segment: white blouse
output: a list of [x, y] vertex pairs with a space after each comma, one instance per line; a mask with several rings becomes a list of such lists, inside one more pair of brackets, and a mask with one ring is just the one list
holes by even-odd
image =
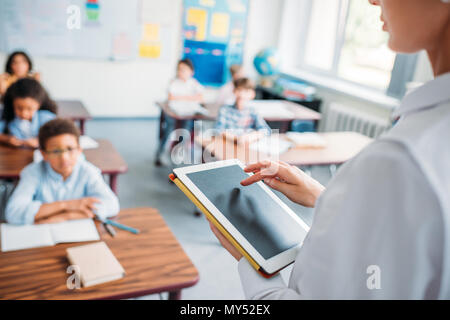
[[313, 223], [293, 266], [288, 286], [279, 275], [267, 280], [258, 275], [244, 258], [240, 260], [238, 267], [245, 295], [249, 299], [450, 299], [450, 72], [431, 81], [407, 95], [392, 117], [400, 119], [394, 127], [341, 167], [317, 201]]

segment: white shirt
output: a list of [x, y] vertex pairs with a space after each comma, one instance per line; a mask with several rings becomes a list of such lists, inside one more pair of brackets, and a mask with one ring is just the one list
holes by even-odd
[[[177, 96], [193, 96], [199, 94], [203, 94], [204, 88], [195, 78], [191, 78], [186, 81], [180, 79], [176, 78], [171, 81], [168, 90], [170, 95]], [[186, 116], [191, 115], [197, 113], [203, 113], [204, 111], [200, 104], [200, 103], [192, 101], [172, 100], [174, 101], [169, 101], [169, 107], [176, 113], [181, 116]]]
[[234, 105], [235, 103], [236, 98], [235, 98], [233, 81], [230, 81], [221, 87], [218, 93], [217, 99], [216, 100], [216, 104], [218, 108], [219, 108], [225, 105]]
[[244, 258], [240, 260], [238, 267], [246, 298], [256, 299], [450, 299], [450, 72], [437, 78], [407, 95], [393, 117], [401, 117], [398, 123], [387, 133], [367, 147], [358, 155], [342, 166], [317, 201], [313, 223], [293, 266], [288, 287], [279, 274], [268, 280], [258, 275]]
[[203, 86], [194, 78], [191, 78], [186, 81], [184, 81], [178, 78], [175, 78], [170, 82], [168, 92], [169, 90], [169, 93], [175, 96], [191, 96], [199, 94], [202, 94], [204, 90]]

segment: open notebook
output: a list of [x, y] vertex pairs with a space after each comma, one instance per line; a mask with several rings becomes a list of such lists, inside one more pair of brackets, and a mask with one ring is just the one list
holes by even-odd
[[52, 246], [59, 243], [64, 243], [79, 242], [99, 240], [100, 237], [92, 219], [82, 219], [78, 220], [71, 220], [59, 223], [52, 224], [30, 225], [18, 226], [20, 225], [1, 224], [1, 250], [4, 252], [39, 247]]

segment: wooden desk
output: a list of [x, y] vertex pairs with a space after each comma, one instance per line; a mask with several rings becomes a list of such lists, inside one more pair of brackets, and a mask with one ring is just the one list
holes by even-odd
[[69, 119], [74, 121], [78, 121], [79, 123], [81, 134], [84, 134], [85, 130], [85, 121], [92, 119], [92, 117], [81, 101], [77, 100], [55, 100], [58, 107], [58, 116]]
[[322, 103], [322, 99], [318, 98], [314, 98], [312, 101], [306, 100], [301, 100], [289, 99], [282, 95], [276, 90], [272, 88], [268, 88], [260, 85], [257, 85], [256, 89], [256, 93], [257, 99], [266, 99], [270, 100], [274, 99], [279, 100], [285, 100], [293, 102], [304, 106], [308, 108], [318, 112], [320, 111], [320, 107]]
[[[281, 127], [280, 132], [283, 133], [287, 131], [293, 120], [310, 120], [315, 122], [315, 126], [317, 129], [317, 123], [321, 118], [321, 114], [308, 108], [289, 101], [279, 100], [254, 100], [256, 111], [258, 106], [268, 103], [274, 106], [279, 106], [280, 108], [284, 108], [292, 113], [292, 116], [283, 116], [285, 115], [264, 117], [267, 122], [281, 122]], [[156, 102], [157, 106], [161, 109], [161, 113], [159, 131], [160, 144], [165, 130], [163, 126], [165, 117], [169, 116], [175, 120], [175, 129], [181, 128], [184, 121], [193, 120], [202, 120], [211, 121], [216, 119], [217, 117], [218, 110], [210, 110], [210, 115], [202, 115], [180, 116], [178, 115], [170, 109], [167, 102]]]
[[287, 116], [282, 114], [273, 116], [263, 116], [265, 121], [269, 122], [280, 122], [281, 124], [280, 133], [284, 133], [288, 131], [291, 123], [295, 120], [307, 120], [315, 122], [315, 127], [318, 128], [318, 122], [321, 118], [321, 114], [315, 111], [308, 108], [292, 102], [284, 100], [253, 100], [255, 110], [258, 110], [258, 106], [268, 105], [281, 109], [283, 108], [290, 112], [292, 115]]
[[327, 147], [318, 149], [312, 148], [299, 148], [293, 147], [283, 154], [276, 156], [259, 153], [250, 149], [245, 145], [239, 145], [221, 138], [201, 139], [200, 137], [196, 137], [195, 141], [205, 150], [215, 157], [218, 160], [224, 160], [237, 158], [244, 163], [252, 163], [266, 159], [279, 160], [284, 161], [292, 165], [303, 166], [342, 164], [357, 154], [373, 140], [365, 136], [355, 132], [330, 132], [326, 133], [320, 133], [327, 142]]
[[97, 221], [96, 224], [102, 240], [106, 243], [125, 270], [126, 274], [124, 278], [111, 282], [91, 287], [71, 290], [66, 287], [67, 279], [72, 274], [66, 273], [69, 263], [66, 257], [66, 248], [82, 245], [87, 243], [58, 244], [52, 247], [37, 248], [10, 252], [0, 252], [0, 299], [123, 299], [164, 292], [169, 292], [169, 299], [180, 299], [182, 289], [195, 285], [199, 279], [198, 272], [156, 209], [148, 208], [122, 210], [115, 220], [140, 230], [140, 233], [136, 235], [116, 228], [117, 232], [116, 237], [112, 238]]
[[[127, 172], [128, 168], [126, 163], [114, 147], [108, 140], [98, 139], [99, 147], [94, 149], [88, 149], [84, 151], [87, 160], [92, 163], [101, 170], [102, 174], [109, 175], [110, 188], [117, 194], [117, 177], [119, 174]], [[22, 169], [33, 161], [33, 149], [15, 148], [0, 144], [0, 179], [19, 179]]]

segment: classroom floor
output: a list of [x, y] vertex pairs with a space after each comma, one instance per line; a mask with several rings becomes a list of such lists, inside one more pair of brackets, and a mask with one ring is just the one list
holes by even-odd
[[[128, 164], [129, 171], [118, 178], [119, 199], [122, 208], [139, 207], [152, 207], [157, 208], [193, 263], [199, 271], [200, 279], [196, 286], [182, 290], [182, 299], [244, 299], [243, 293], [237, 269], [237, 262], [221, 246], [210, 230], [209, 225], [203, 216], [197, 217], [193, 215], [194, 205], [179, 191], [175, 185], [169, 183], [167, 176], [171, 171], [171, 167], [154, 167], [154, 160], [157, 144], [159, 119], [113, 120], [99, 119], [86, 122], [86, 134], [94, 138], [105, 138], [111, 141]], [[308, 223], [312, 221], [313, 210], [293, 204], [281, 195], [288, 205]], [[311, 175], [325, 185], [331, 177], [328, 167], [312, 167]], [[161, 295], [149, 295], [138, 299], [160, 299]], [[282, 276], [288, 281], [290, 267], [282, 272]], [[168, 295], [164, 294], [162, 298], [166, 299]]]

